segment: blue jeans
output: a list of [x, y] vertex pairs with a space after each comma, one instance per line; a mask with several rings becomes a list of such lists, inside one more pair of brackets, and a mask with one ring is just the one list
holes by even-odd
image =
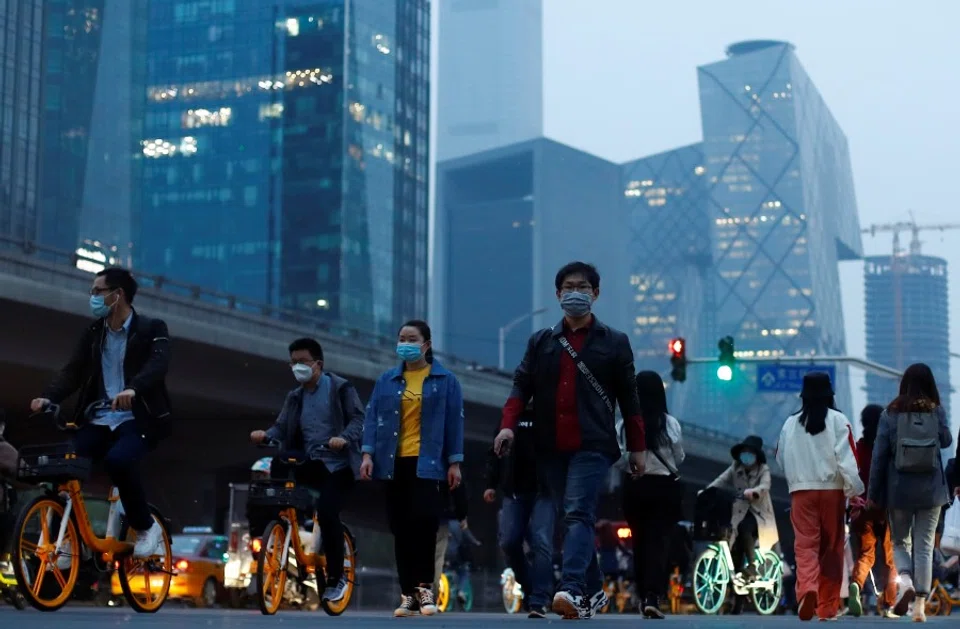
[[[545, 607], [550, 603], [553, 586], [553, 567], [552, 563], [554, 519], [552, 502], [532, 495], [526, 495], [518, 497], [504, 496], [500, 517], [499, 544], [506, 557], [508, 565], [514, 570], [517, 579], [524, 591], [529, 607]], [[533, 556], [532, 566], [528, 561], [523, 548], [524, 539], [529, 543]]]
[[[613, 461], [605, 453], [582, 451], [571, 454], [559, 454], [538, 462], [538, 471], [543, 497], [551, 501], [553, 507], [550, 511], [552, 517], [556, 517], [562, 508], [564, 530], [562, 574], [559, 589], [575, 596], [592, 595], [601, 590], [603, 577], [599, 567], [595, 545], [595, 533], [596, 513], [600, 494]], [[552, 531], [554, 527], [552, 521], [544, 527]]]

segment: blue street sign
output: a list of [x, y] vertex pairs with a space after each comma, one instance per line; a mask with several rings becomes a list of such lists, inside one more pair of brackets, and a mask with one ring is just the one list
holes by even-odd
[[757, 392], [800, 392], [802, 388], [802, 382], [805, 375], [812, 372], [822, 372], [827, 373], [836, 388], [836, 367], [832, 365], [759, 363], [757, 367]]

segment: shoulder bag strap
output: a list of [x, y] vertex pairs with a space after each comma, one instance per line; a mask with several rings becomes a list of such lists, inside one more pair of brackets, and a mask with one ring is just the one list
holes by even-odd
[[589, 369], [580, 358], [576, 351], [565, 337], [561, 335], [559, 338], [559, 342], [575, 362], [578, 369], [584, 376], [602, 400], [610, 413], [614, 413], [614, 408], [613, 404], [600, 383], [597, 380]]

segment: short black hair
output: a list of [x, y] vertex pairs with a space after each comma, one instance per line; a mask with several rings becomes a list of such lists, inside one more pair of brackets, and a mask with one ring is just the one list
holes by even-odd
[[289, 346], [289, 353], [291, 354], [296, 351], [307, 350], [315, 361], [323, 361], [324, 357], [322, 347], [316, 339], [305, 337], [294, 340]]
[[[398, 331], [398, 336], [404, 327], [412, 327], [417, 329], [423, 337], [425, 342], [432, 341], [432, 334], [429, 326], [425, 321], [416, 319], [405, 322]], [[432, 347], [427, 350], [424, 357], [428, 363], [433, 363], [433, 354]]]
[[102, 270], [96, 273], [96, 277], [103, 277], [107, 287], [112, 290], [122, 289], [129, 305], [133, 303], [138, 290], [138, 284], [130, 271], [126, 269], [118, 267], [110, 267]]
[[557, 273], [555, 279], [555, 286], [557, 291], [560, 291], [566, 278], [572, 275], [581, 275], [591, 284], [594, 289], [600, 289], [600, 274], [594, 265], [580, 261], [574, 261], [563, 266]]

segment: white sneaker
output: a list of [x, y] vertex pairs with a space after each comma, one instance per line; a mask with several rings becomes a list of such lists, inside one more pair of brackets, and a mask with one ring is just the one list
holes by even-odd
[[582, 596], [576, 596], [566, 591], [560, 591], [555, 594], [552, 603], [552, 611], [566, 619], [578, 619], [581, 617], [580, 612], [584, 604]]
[[145, 558], [157, 554], [162, 538], [162, 530], [158, 523], [154, 521], [151, 527], [147, 531], [137, 532], [137, 540], [133, 552], [133, 556], [137, 558]]
[[916, 597], [916, 591], [913, 583], [912, 578], [909, 574], [902, 574], [900, 577], [898, 596], [893, 609], [894, 613], [901, 617], [907, 615], [911, 605]]
[[928, 598], [920, 596], [915, 599], [912, 612], [912, 618], [913, 622], [923, 623], [927, 620], [925, 612], [925, 607], [927, 599]]
[[65, 540], [61, 546], [59, 555], [56, 560], [56, 565], [58, 569], [62, 571], [70, 569], [72, 564], [72, 552], [71, 543], [69, 540]]
[[604, 590], [602, 589], [588, 599], [584, 597], [580, 610], [580, 619], [589, 619], [593, 617], [609, 604], [609, 600]]

